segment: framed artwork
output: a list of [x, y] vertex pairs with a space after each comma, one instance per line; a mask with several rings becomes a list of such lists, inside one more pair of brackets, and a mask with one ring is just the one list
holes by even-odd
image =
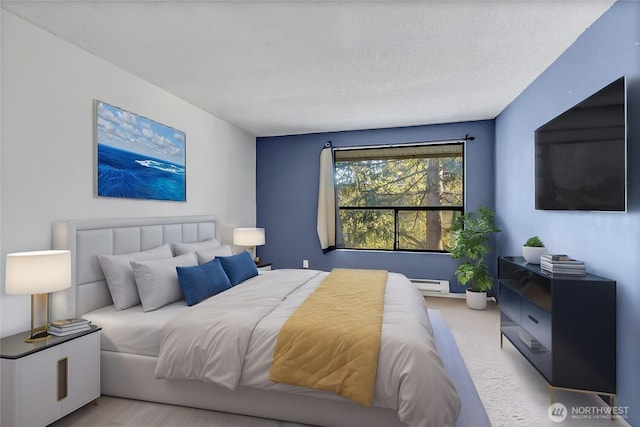
[[96, 176], [97, 196], [110, 197], [178, 201], [186, 202], [186, 136], [184, 132], [100, 101], [95, 100], [95, 131], [97, 160]]

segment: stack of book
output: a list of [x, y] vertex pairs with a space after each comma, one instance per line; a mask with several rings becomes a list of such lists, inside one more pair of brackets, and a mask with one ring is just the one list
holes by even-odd
[[523, 330], [520, 330], [518, 333], [519, 338], [529, 349], [534, 350], [540, 350], [543, 348], [540, 342], [534, 338], [529, 334]]
[[570, 257], [566, 255], [556, 254], [545, 254], [540, 257], [540, 265], [541, 269], [553, 274], [559, 274], [581, 276], [585, 275], [586, 271], [584, 262]]
[[49, 324], [48, 333], [52, 335], [59, 336], [65, 336], [75, 334], [80, 332], [85, 331], [90, 329], [91, 321], [81, 318], [74, 318], [72, 319], [66, 319], [53, 321]]

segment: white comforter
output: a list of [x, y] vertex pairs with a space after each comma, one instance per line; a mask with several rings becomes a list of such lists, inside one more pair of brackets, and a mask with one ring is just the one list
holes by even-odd
[[[268, 376], [278, 332], [286, 320], [316, 287], [328, 273], [312, 270], [276, 270], [256, 277], [183, 311], [167, 323], [163, 330], [155, 378], [188, 379], [212, 382], [232, 390], [238, 385], [347, 401], [344, 397], [327, 392], [271, 382]], [[435, 346], [435, 342], [422, 296], [406, 277], [399, 274], [390, 273], [385, 293], [385, 303], [376, 383], [373, 406], [396, 410], [401, 421], [410, 426], [453, 426], [460, 410], [460, 401], [454, 386], [447, 375]]]

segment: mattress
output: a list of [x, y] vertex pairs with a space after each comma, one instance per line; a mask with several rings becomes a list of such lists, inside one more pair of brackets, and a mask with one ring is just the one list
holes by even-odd
[[[162, 330], [165, 324], [179, 313], [189, 308], [184, 300], [180, 300], [153, 311], [144, 312], [141, 304], [124, 310], [116, 310], [114, 305], [105, 306], [85, 314], [81, 316], [102, 328], [101, 350], [157, 357], [159, 352]], [[261, 272], [259, 276], [268, 275], [272, 272]]]
[[188, 309], [186, 302], [182, 300], [170, 304], [154, 311], [144, 312], [141, 304], [124, 310], [118, 310], [112, 305], [100, 308], [82, 316], [101, 328], [101, 350], [135, 354], [139, 355], [157, 357], [159, 352], [162, 330], [166, 322], [182, 311]]

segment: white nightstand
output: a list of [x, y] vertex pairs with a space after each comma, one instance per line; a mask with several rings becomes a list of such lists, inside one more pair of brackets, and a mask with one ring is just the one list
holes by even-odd
[[45, 341], [33, 343], [24, 343], [28, 333], [18, 334], [0, 339], [0, 365], [2, 401], [0, 423], [3, 427], [38, 426], [47, 425], [94, 400], [100, 396], [100, 327], [92, 326], [90, 330], [63, 337], [52, 336]]
[[257, 265], [257, 268], [259, 272], [270, 271], [272, 270], [272, 263], [261, 263]]

